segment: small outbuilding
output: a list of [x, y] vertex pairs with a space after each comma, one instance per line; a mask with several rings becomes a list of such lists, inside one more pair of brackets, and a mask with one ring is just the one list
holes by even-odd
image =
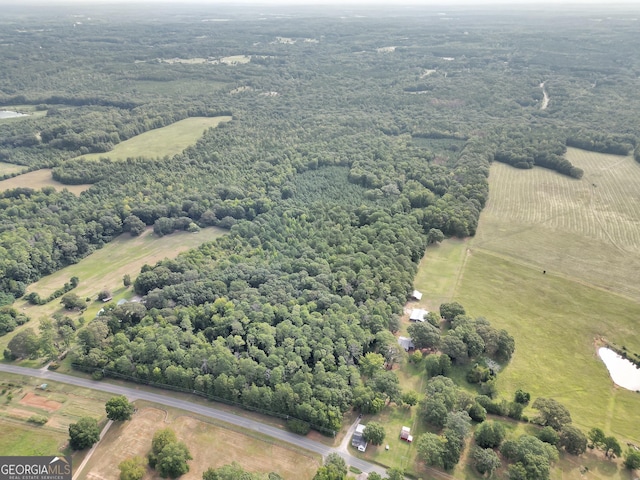
[[413, 309], [411, 312], [410, 317], [410, 321], [415, 322], [424, 322], [425, 320], [425, 316], [429, 313], [427, 310], [421, 309]]
[[416, 290], [413, 290], [411, 297], [415, 300], [417, 300], [417, 301], [421, 300], [423, 294], [420, 292]]
[[404, 350], [408, 352], [414, 350], [415, 346], [411, 338], [407, 337], [400, 336], [399, 338], [398, 336], [398, 343]]
[[413, 437], [410, 433], [410, 428], [408, 427], [403, 426], [401, 430], [400, 439], [408, 442], [411, 443], [413, 439]]

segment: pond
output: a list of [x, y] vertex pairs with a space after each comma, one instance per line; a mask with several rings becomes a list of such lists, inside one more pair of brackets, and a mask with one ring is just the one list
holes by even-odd
[[634, 391], [640, 391], [640, 369], [635, 366], [632, 362], [622, 357], [614, 351], [608, 348], [602, 347], [597, 351], [600, 357], [606, 366], [614, 383], [626, 389]]
[[0, 119], [14, 118], [17, 117], [27, 116], [29, 115], [13, 111], [1, 110], [0, 111]]

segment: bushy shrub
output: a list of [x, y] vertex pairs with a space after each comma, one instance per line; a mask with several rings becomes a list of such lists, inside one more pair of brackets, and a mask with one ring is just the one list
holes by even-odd
[[310, 425], [306, 422], [296, 419], [292, 419], [287, 422], [287, 428], [294, 433], [302, 435], [306, 435], [310, 430]]

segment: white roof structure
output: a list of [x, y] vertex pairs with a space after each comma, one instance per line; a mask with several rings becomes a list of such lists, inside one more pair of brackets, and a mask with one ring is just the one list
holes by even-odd
[[351, 444], [361, 452], [365, 452], [368, 444], [364, 439], [363, 435], [366, 425], [358, 424], [352, 438]]
[[424, 317], [429, 313], [427, 310], [421, 309], [413, 309], [411, 312], [410, 317], [410, 321], [414, 321], [423, 322], [425, 321]]
[[416, 300], [421, 300], [422, 296], [422, 293], [416, 290], [415, 289], [412, 293], [412, 297]]

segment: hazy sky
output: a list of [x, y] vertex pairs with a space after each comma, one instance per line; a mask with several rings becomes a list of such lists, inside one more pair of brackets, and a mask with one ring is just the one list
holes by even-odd
[[344, 6], [355, 5], [366, 7], [368, 5], [387, 5], [391, 6], [406, 5], [442, 6], [455, 5], [488, 5], [507, 4], [511, 6], [524, 5], [538, 5], [542, 4], [551, 6], [556, 5], [583, 5], [607, 7], [615, 4], [638, 5], [639, 0], [613, 0], [609, 1], [603, 0], [21, 0], [0, 0], [0, 4], [11, 5], [37, 4], [42, 5], [70, 4], [77, 5], [86, 4], [90, 5], [109, 4], [135, 4], [139, 3], [150, 4], [188, 4], [223, 5], [227, 6], [232, 5], [336, 5]]

